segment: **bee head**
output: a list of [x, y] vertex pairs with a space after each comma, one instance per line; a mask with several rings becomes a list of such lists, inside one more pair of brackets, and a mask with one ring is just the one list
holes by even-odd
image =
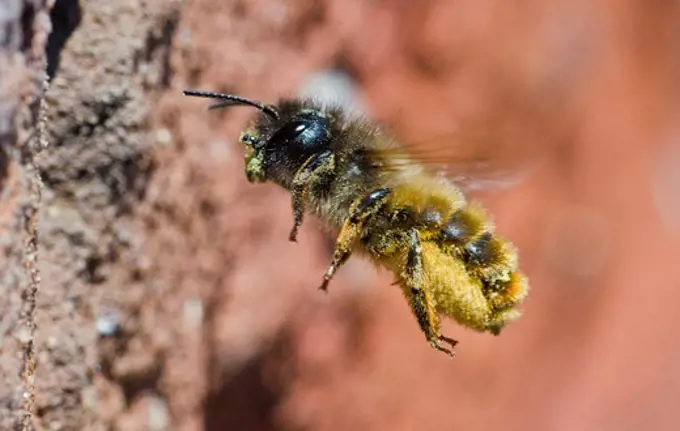
[[318, 108], [297, 100], [285, 100], [274, 106], [232, 95], [197, 91], [184, 91], [184, 95], [220, 99], [209, 107], [211, 109], [243, 105], [254, 107], [260, 110], [260, 115], [241, 136], [240, 140], [249, 150], [246, 156], [246, 176], [250, 182], [261, 182], [272, 180], [287, 188], [291, 185], [293, 176], [309, 157], [328, 148], [331, 135], [331, 118], [324, 112]]

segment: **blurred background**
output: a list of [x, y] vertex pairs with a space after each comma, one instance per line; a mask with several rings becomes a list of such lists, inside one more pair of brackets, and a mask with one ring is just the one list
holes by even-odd
[[[44, 184], [40, 235], [42, 284], [38, 302], [37, 423], [45, 429], [310, 430], [675, 430], [680, 417], [680, 276], [677, 271], [680, 252], [680, 5], [677, 1], [571, 0], [501, 2], [488, 0], [237, 0], [137, 1], [57, 0], [51, 12], [52, 34], [32, 46], [45, 47], [53, 82], [48, 93], [50, 146], [39, 159]], [[282, 96], [314, 95], [346, 104], [386, 125], [405, 142], [420, 142], [452, 132], [476, 137], [470, 148], [527, 161], [535, 167], [516, 187], [475, 193], [494, 216], [498, 231], [518, 245], [521, 265], [532, 285], [522, 318], [497, 337], [472, 332], [447, 321], [444, 332], [460, 340], [454, 361], [428, 347], [392, 278], [356, 257], [340, 270], [326, 296], [316, 290], [332, 253], [332, 238], [322, 233], [320, 221], [308, 218], [295, 245], [287, 240], [292, 221], [289, 193], [272, 185], [251, 185], [245, 180], [239, 133], [254, 113], [246, 108], [206, 112], [207, 101], [182, 97], [183, 88], [227, 92], [271, 102]], [[10, 424], [21, 393], [16, 372], [21, 337], [11, 334], [19, 301], [9, 292], [3, 309], [2, 424]], [[10, 222], [20, 195], [4, 192], [0, 219], [6, 244], [20, 244]], [[20, 176], [9, 161], [1, 185], [19, 190]], [[17, 264], [6, 246], [3, 271]]]

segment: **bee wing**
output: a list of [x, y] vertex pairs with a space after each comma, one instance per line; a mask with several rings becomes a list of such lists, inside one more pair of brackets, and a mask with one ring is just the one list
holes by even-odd
[[442, 137], [419, 142], [407, 143], [401, 146], [389, 146], [379, 150], [379, 155], [383, 162], [381, 168], [387, 170], [403, 170], [418, 165], [436, 174], [447, 178], [464, 190], [496, 190], [514, 187], [528, 177], [543, 162], [539, 151], [529, 145], [517, 144], [512, 139], [498, 140], [490, 139], [489, 134], [465, 134], [454, 132]]

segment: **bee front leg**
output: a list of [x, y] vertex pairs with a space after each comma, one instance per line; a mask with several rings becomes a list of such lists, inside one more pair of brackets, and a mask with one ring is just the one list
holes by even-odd
[[[432, 347], [453, 357], [454, 355], [453, 349], [457, 343], [457, 341], [442, 335], [439, 328], [440, 322], [432, 296], [424, 282], [424, 269], [421, 245], [418, 230], [412, 229], [409, 231], [408, 244], [408, 252], [406, 264], [402, 276], [402, 284], [412, 311], [416, 317], [420, 327]], [[442, 346], [440, 342], [444, 342], [450, 345], [450, 349]]]
[[305, 209], [304, 205], [309, 186], [315, 183], [320, 183], [329, 179], [335, 173], [335, 155], [329, 150], [316, 154], [305, 161], [301, 168], [298, 170], [293, 178], [291, 190], [292, 196], [292, 204], [294, 216], [294, 225], [289, 236], [289, 241], [296, 242], [298, 230], [302, 223]]
[[364, 225], [367, 220], [381, 210], [385, 203], [387, 198], [391, 192], [389, 188], [381, 188], [375, 190], [365, 197], [353, 204], [348, 217], [345, 221], [337, 238], [334, 253], [333, 259], [324, 276], [320, 289], [326, 291], [329, 283], [338, 268], [348, 260], [351, 254], [351, 249], [361, 234]]

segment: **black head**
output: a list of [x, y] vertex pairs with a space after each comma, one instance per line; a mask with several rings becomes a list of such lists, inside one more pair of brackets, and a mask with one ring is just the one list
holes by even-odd
[[261, 111], [260, 116], [241, 137], [241, 142], [251, 149], [246, 158], [246, 174], [250, 182], [272, 180], [289, 189], [293, 177], [300, 167], [313, 155], [328, 149], [333, 127], [332, 119], [328, 114], [319, 108], [304, 102], [295, 100], [282, 101], [276, 106], [269, 105], [232, 95], [217, 93], [194, 91], [184, 91], [185, 95], [220, 99], [210, 107], [211, 109], [243, 105], [254, 107]]

